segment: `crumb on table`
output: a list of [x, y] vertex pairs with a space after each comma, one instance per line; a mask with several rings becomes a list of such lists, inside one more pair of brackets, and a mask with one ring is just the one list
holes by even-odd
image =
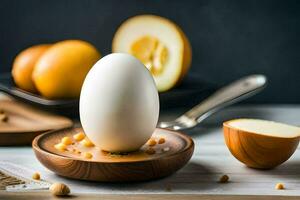
[[225, 174], [226, 175], [222, 175], [219, 180], [220, 183], [227, 183], [229, 180], [229, 176]]
[[278, 183], [275, 185], [275, 189], [280, 190], [281, 190], [285, 189], [284, 185], [282, 183]]
[[55, 183], [51, 185], [49, 189], [52, 194], [52, 195], [59, 196], [68, 196], [70, 193], [71, 192], [69, 187], [66, 184], [62, 183]]
[[33, 172], [32, 179], [36, 180], [40, 180], [40, 174], [37, 172], [35, 172], [34, 174]]

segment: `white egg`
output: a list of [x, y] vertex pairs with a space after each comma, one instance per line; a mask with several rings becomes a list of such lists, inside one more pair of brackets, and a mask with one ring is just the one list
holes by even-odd
[[154, 80], [152, 76], [145, 66], [137, 59], [129, 54], [118, 53], [114, 53], [104, 57], [95, 64], [89, 72], [85, 79], [81, 92], [80, 99], [80, 120], [85, 133], [94, 144], [103, 150], [114, 152], [127, 152], [139, 149], [151, 136], [154, 131], [158, 121], [159, 111], [159, 99], [157, 89]]

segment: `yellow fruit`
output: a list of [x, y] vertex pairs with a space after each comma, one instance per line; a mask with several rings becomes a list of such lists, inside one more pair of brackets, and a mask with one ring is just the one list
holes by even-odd
[[139, 15], [126, 20], [118, 29], [113, 39], [112, 50], [114, 52], [120, 52], [132, 54], [140, 60], [151, 72], [155, 80], [157, 87], [160, 92], [167, 91], [179, 83], [187, 73], [191, 63], [192, 53], [190, 44], [187, 38], [181, 29], [174, 23], [167, 19], [158, 16], [150, 15]]
[[20, 53], [18, 54], [13, 63], [12, 72], [12, 76], [17, 86], [22, 89], [33, 93], [37, 92], [36, 88], [32, 80], [32, 73], [35, 65], [37, 61], [40, 57], [51, 45], [49, 44], [41, 44], [43, 45], [38, 45], [30, 47], [24, 50]]
[[68, 40], [59, 42], [51, 46], [40, 58], [36, 64], [33, 73], [33, 80], [39, 92], [45, 97], [51, 99], [78, 98], [80, 93], [81, 87], [86, 76], [91, 67], [100, 59], [100, 54], [94, 46], [86, 42], [78, 40]]

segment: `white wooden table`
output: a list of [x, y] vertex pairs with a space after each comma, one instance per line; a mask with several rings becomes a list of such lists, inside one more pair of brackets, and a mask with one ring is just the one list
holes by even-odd
[[[56, 181], [64, 182], [70, 186], [72, 190], [78, 193], [89, 194], [190, 194], [216, 194], [263, 195], [300, 195], [300, 153], [298, 148], [294, 155], [284, 164], [272, 170], [258, 170], [247, 168], [232, 156], [225, 145], [221, 125], [224, 120], [240, 117], [250, 117], [261, 118], [289, 123], [296, 125], [300, 125], [300, 105], [257, 105], [255, 106], [239, 106], [231, 107], [220, 112], [209, 118], [199, 126], [185, 133], [192, 135], [195, 143], [195, 152], [190, 162], [182, 169], [173, 175], [163, 179], [148, 182], [116, 184], [108, 183], [101, 183], [71, 180], [56, 175], [41, 165], [35, 157], [31, 147], [0, 147], [0, 161], [7, 161], [24, 166], [34, 171], [39, 171], [44, 179], [55, 182]], [[171, 119], [180, 114], [183, 110], [170, 110], [161, 114], [161, 120], [166, 120]], [[230, 178], [230, 182], [226, 184], [221, 184], [217, 182], [219, 178], [222, 174], [227, 174]], [[274, 185], [279, 182], [284, 183], [287, 189], [283, 190], [275, 190]]]

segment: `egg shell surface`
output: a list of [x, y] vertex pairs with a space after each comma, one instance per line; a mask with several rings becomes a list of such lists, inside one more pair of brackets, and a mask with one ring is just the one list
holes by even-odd
[[114, 53], [106, 56], [99, 60], [92, 68], [87, 75], [83, 84], [80, 97], [80, 120], [85, 133], [88, 137], [95, 145], [103, 150], [113, 152], [125, 152], [134, 151], [140, 148], [151, 136], [154, 131], [158, 121], [159, 113], [159, 98], [156, 86], [153, 78], [151, 74], [143, 64], [137, 59], [129, 54], [119, 53]]

